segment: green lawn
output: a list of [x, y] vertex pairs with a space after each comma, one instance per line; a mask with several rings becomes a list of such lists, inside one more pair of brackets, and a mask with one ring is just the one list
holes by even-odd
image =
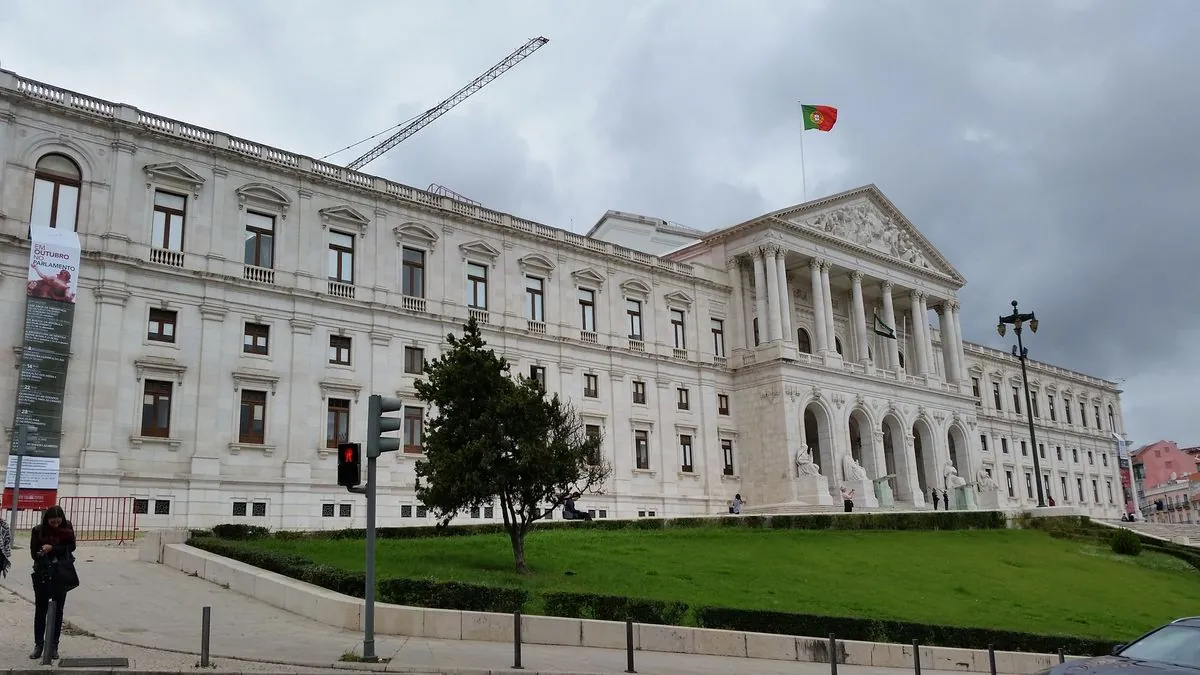
[[[1176, 617], [1200, 612], [1200, 574], [1182, 561], [1149, 551], [1136, 558], [1117, 556], [1105, 547], [1051, 538], [1044, 533], [1026, 530], [853, 532], [717, 528], [607, 531], [573, 529], [530, 533], [526, 551], [533, 574], [522, 577], [514, 574], [507, 537], [490, 535], [379, 541], [379, 576], [428, 578], [525, 587], [532, 591], [575, 591], [683, 601], [693, 604], [879, 618], [1124, 640]], [[301, 555], [318, 562], [355, 570], [364, 568], [363, 542], [315, 540], [258, 540], [246, 544]]]

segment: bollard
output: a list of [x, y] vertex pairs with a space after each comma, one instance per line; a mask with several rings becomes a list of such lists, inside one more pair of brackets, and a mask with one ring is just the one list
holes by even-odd
[[513, 669], [523, 669], [522, 662], [522, 654], [521, 649], [522, 643], [521, 628], [522, 630], [521, 611], [514, 612], [514, 662]]
[[51, 665], [54, 653], [58, 650], [57, 640], [55, 636], [55, 629], [60, 608], [57, 600], [51, 599], [48, 606], [45, 628], [43, 636], [43, 643], [44, 647], [41, 659], [41, 665]]
[[200, 667], [205, 668], [209, 667], [210, 644], [211, 606], [206, 606], [202, 608], [202, 630], [200, 660]]
[[995, 652], [993, 644], [988, 644], [988, 651], [990, 675], [997, 675]]
[[830, 665], [831, 675], [837, 675], [837, 645], [835, 635], [836, 634], [830, 633], [828, 639], [829, 641], [828, 646]]
[[912, 640], [913, 651], [914, 669], [915, 675], [921, 675], [921, 667], [919, 651], [919, 642], [916, 638]]
[[633, 622], [630, 620], [626, 620], [626, 644], [627, 666], [626, 673], [636, 673], [634, 662]]
[[1061, 664], [1065, 663], [1065, 656], [1064, 649], [1060, 647], [1057, 651], [1059, 662]]

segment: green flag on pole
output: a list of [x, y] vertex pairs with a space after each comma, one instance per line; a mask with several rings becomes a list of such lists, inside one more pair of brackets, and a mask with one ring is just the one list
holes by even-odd
[[896, 340], [896, 335], [893, 327], [887, 326], [880, 318], [877, 313], [873, 314], [874, 319], [873, 332], [877, 335], [890, 339]]

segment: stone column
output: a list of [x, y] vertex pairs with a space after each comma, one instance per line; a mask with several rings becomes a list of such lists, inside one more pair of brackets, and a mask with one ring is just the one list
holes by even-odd
[[742, 264], [739, 256], [729, 257], [726, 263], [727, 272], [730, 276], [731, 287], [730, 346], [729, 352], [750, 347], [746, 337], [747, 325], [744, 303], [744, 291], [742, 273]]
[[[882, 297], [884, 315], [883, 319], [895, 334], [896, 322], [892, 292], [893, 288], [892, 282], [884, 280], [880, 284], [880, 290]], [[885, 360], [886, 367], [893, 369], [898, 369], [900, 365], [899, 358], [899, 344], [898, 339], [886, 340], [887, 346], [887, 356]]]
[[924, 327], [926, 323], [922, 310], [921, 294], [915, 290], [910, 292], [910, 308], [913, 326], [912, 335], [912, 347], [910, 357], [915, 357], [916, 373], [920, 375], [926, 375], [928, 371], [927, 356], [929, 351], [925, 349]]
[[755, 305], [759, 339], [764, 343], [769, 340], [767, 309], [767, 283], [763, 256], [756, 250], [752, 255], [755, 289]]
[[857, 360], [865, 364], [870, 362], [869, 347], [861, 282], [863, 274], [856, 270], [851, 273], [852, 289], [852, 321], [854, 325], [858, 351]]
[[921, 317], [922, 347], [925, 353], [926, 374], [935, 374], [933, 355], [932, 340], [928, 317], [927, 295], [923, 292], [919, 294]]
[[829, 351], [836, 351], [836, 326], [832, 306], [832, 296], [829, 276], [832, 265], [827, 261], [823, 263], [821, 271], [821, 281], [823, 293], [823, 309], [825, 316], [826, 338], [826, 344]]
[[944, 377], [947, 382], [957, 381], [954, 376], [953, 351], [953, 330], [949, 325], [948, 312], [945, 303], [936, 305], [934, 309], [939, 318], [939, 327], [941, 334], [941, 349], [944, 367]]
[[773, 246], [762, 248], [761, 254], [765, 262], [766, 281], [767, 285], [769, 322], [769, 341], [780, 341], [783, 337], [781, 304], [779, 300], [780, 293], [779, 284], [779, 269], [776, 258], [778, 249]]
[[967, 379], [965, 354], [962, 336], [961, 326], [959, 314], [959, 304], [956, 300], [951, 302], [952, 323], [954, 328], [955, 346], [955, 356], [958, 367], [958, 374], [961, 382]]
[[792, 313], [792, 302], [787, 282], [786, 263], [787, 250], [780, 248], [775, 251], [777, 258], [776, 266], [778, 277], [777, 287], [779, 291], [777, 304], [779, 305], [781, 316], [781, 337], [786, 342], [795, 342], [796, 337], [793, 331]]
[[816, 354], [822, 354], [829, 348], [826, 342], [828, 332], [826, 326], [826, 315], [824, 311], [825, 302], [824, 289], [822, 281], [821, 270], [823, 266], [823, 261], [813, 257], [810, 261], [811, 277], [811, 292], [814, 316], [814, 335], [815, 343], [814, 348]]

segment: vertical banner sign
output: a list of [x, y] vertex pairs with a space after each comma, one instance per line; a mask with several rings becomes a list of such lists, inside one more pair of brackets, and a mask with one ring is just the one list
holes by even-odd
[[[80, 241], [75, 231], [31, 225], [31, 248], [27, 281], [27, 293], [23, 343], [17, 387], [14, 425], [26, 425], [29, 430], [23, 459], [19, 508], [45, 508], [56, 501], [59, 477], [63, 407], [81, 257]], [[17, 435], [13, 432], [2, 502], [10, 508], [16, 475]]]
[[1113, 435], [1116, 440], [1118, 464], [1121, 483], [1125, 499], [1126, 513], [1133, 513], [1139, 511], [1135, 485], [1133, 479], [1132, 461], [1128, 449], [1128, 443], [1113, 431]]

